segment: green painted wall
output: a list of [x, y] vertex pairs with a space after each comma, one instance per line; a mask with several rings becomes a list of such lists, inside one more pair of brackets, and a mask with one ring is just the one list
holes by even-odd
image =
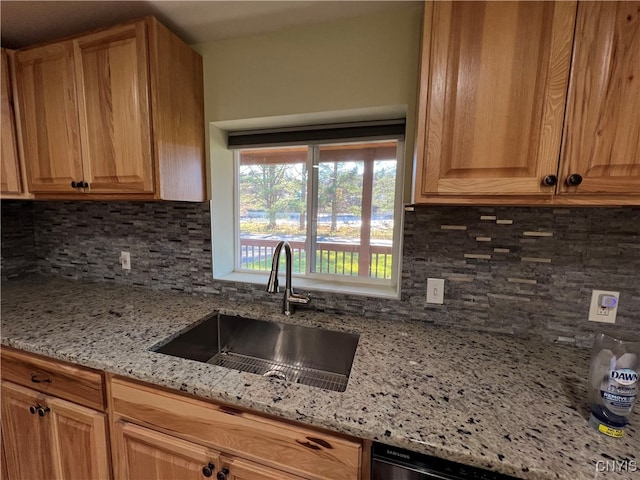
[[204, 58], [205, 116], [207, 123], [289, 115], [295, 115], [396, 105], [407, 105], [406, 174], [410, 176], [416, 111], [422, 6], [414, 6], [368, 16], [309, 26], [293, 28], [270, 33], [201, 44], [193, 46]]

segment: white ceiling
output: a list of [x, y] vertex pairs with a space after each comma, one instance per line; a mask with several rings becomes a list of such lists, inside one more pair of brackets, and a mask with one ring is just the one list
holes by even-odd
[[389, 1], [333, 1], [329, 0], [313, 1], [249, 1], [239, 0], [169, 1], [157, 0], [135, 1], [25, 1], [9, 1], [1, 0], [0, 7], [2, 47], [19, 48], [110, 25], [140, 16], [153, 15], [187, 42], [191, 44], [273, 31], [293, 26], [308, 25], [391, 10], [422, 3], [418, 1], [393, 0]]

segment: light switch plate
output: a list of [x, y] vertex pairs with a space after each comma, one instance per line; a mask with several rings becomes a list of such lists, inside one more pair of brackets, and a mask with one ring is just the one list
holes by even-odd
[[443, 304], [444, 298], [444, 279], [436, 278], [427, 278], [427, 303], [436, 304]]
[[[593, 290], [589, 310], [589, 321], [608, 323], [615, 323], [619, 299], [619, 292], [598, 290]], [[611, 308], [605, 307], [601, 307], [599, 304], [599, 300], [602, 295], [615, 296], [616, 302], [615, 306]]]

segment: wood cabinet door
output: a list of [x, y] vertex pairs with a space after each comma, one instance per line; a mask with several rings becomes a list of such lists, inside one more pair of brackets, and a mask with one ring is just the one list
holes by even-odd
[[0, 163], [1, 167], [0, 176], [0, 193], [14, 194], [18, 194], [22, 193], [22, 181], [21, 177], [15, 127], [15, 121], [11, 91], [9, 71], [8, 58], [6, 51], [2, 48], [1, 53], [1, 117], [0, 121], [1, 129], [1, 155]]
[[209, 449], [205, 447], [120, 420], [115, 422], [113, 432], [116, 451], [114, 470], [116, 475], [116, 480], [142, 479], [149, 480], [204, 480], [203, 468], [213, 464], [211, 471], [214, 479], [220, 465], [218, 452]]
[[276, 469], [271, 468], [237, 457], [229, 457], [222, 455], [220, 463], [222, 468], [228, 469], [227, 480], [302, 480], [302, 477], [295, 476]]
[[55, 193], [83, 193], [71, 186], [71, 181], [82, 181], [83, 175], [75, 80], [72, 42], [66, 41], [15, 53], [15, 61], [18, 97], [18, 105], [23, 138], [23, 146], [29, 191], [36, 193], [44, 192]]
[[575, 17], [576, 2], [430, 2], [426, 5], [423, 47], [414, 196], [418, 204], [435, 195], [552, 195], [556, 189], [541, 184], [544, 176], [557, 174]]
[[[640, 2], [603, 2], [580, 2], [578, 9], [574, 50], [566, 118], [559, 191], [563, 193], [577, 193], [640, 194]], [[572, 173], [582, 176], [582, 184], [573, 187], [566, 185], [566, 180]]]
[[85, 172], [84, 180], [89, 183], [89, 191], [96, 193], [141, 193], [154, 191], [149, 104], [148, 54], [145, 22], [141, 22], [114, 28], [81, 37], [73, 41], [75, 52], [80, 120], [82, 127], [82, 144]]
[[48, 397], [46, 401], [50, 411], [42, 418], [51, 430], [51, 445], [55, 471], [59, 480], [90, 479], [109, 479], [109, 457], [107, 444], [106, 419], [104, 414], [70, 402], [52, 397]]
[[45, 395], [7, 382], [2, 382], [1, 386], [2, 414], [2, 440], [9, 480], [36, 479], [55, 479], [55, 472], [51, 447], [52, 443], [51, 434], [43, 417], [30, 413], [30, 407], [45, 404]]

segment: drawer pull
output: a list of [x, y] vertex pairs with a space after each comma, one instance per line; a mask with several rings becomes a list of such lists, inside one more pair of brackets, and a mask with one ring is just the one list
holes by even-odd
[[32, 373], [31, 377], [31, 381], [34, 383], [51, 383], [52, 381], [50, 378], [41, 376], [35, 373]]
[[304, 442], [301, 441], [296, 439], [296, 442], [301, 445], [312, 450], [320, 450], [323, 449], [319, 446], [312, 443], [308, 441]]
[[328, 442], [322, 439], [314, 437], [311, 437], [307, 436], [306, 439], [323, 447], [329, 449], [333, 449], [333, 446]]
[[215, 466], [214, 464], [210, 462], [202, 468], [202, 474], [206, 477], [211, 477], [215, 468]]

